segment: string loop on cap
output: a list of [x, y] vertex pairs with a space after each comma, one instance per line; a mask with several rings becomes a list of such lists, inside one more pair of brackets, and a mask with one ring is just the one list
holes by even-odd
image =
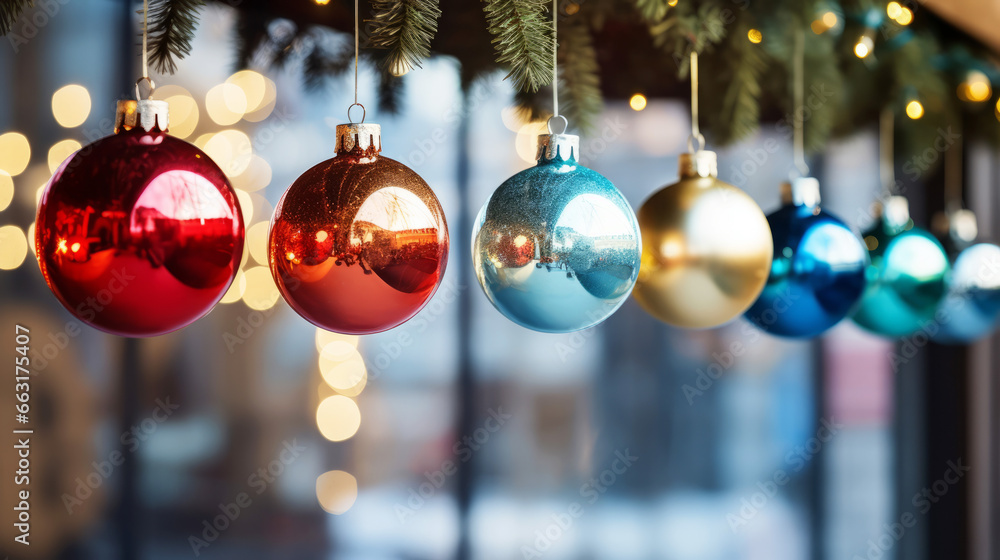
[[[145, 76], [138, 79], [135, 84], [135, 92], [137, 101], [151, 98], [156, 88], [155, 83], [152, 79], [147, 76]], [[148, 85], [148, 92], [144, 98], [141, 93], [140, 86], [145, 81]]]
[[348, 121], [353, 124], [355, 123], [351, 116], [351, 111], [355, 106], [360, 107], [363, 112], [361, 121], [358, 123], [364, 123], [366, 116], [366, 108], [361, 104], [356, 102], [349, 106], [347, 114], [348, 114]]
[[[562, 115], [552, 115], [548, 120], [546, 124], [547, 128], [549, 134], [564, 134], [568, 127], [568, 121], [566, 117]], [[553, 120], [561, 120], [563, 124], [562, 130], [560, 132], [556, 132], [553, 128]]]

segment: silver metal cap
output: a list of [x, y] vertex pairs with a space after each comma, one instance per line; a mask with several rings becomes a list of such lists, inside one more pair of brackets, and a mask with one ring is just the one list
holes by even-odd
[[579, 136], [570, 134], [543, 134], [538, 136], [538, 143], [536, 159], [540, 161], [550, 161], [557, 157], [563, 160], [572, 160], [577, 161], [579, 157]]
[[162, 100], [142, 99], [144, 100], [122, 100], [117, 103], [115, 126], [115, 132], [127, 131], [138, 127], [148, 132], [155, 130], [163, 132], [167, 131], [169, 124], [169, 107], [167, 102]]
[[718, 177], [717, 156], [715, 152], [704, 150], [700, 150], [693, 153], [682, 153], [679, 157], [679, 176], [683, 178], [706, 177]]
[[890, 226], [896, 228], [902, 228], [906, 226], [910, 220], [910, 216], [908, 204], [908, 200], [902, 196], [892, 196], [885, 202], [884, 212], [883, 216], [886, 223]]
[[817, 179], [810, 177], [799, 177], [788, 183], [781, 184], [781, 199], [783, 204], [793, 204], [796, 206], [805, 206], [811, 208], [818, 206], [821, 200], [819, 183]]
[[349, 123], [347, 124], [337, 124], [336, 129], [336, 150], [337, 154], [353, 152], [356, 148], [361, 151], [364, 156], [369, 157], [373, 156], [381, 151], [381, 128], [379, 124], [363, 123]]

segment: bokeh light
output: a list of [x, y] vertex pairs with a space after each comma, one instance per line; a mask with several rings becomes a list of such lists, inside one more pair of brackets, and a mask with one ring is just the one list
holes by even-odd
[[15, 132], [9, 132], [4, 134], [0, 135], [0, 170], [12, 177], [19, 175], [27, 168], [31, 154], [30, 145], [27, 138], [22, 134]]
[[244, 114], [257, 110], [264, 104], [266, 89], [266, 80], [264, 76], [257, 72], [252, 70], [241, 70], [230, 76], [225, 83], [236, 86], [242, 90], [245, 103]]
[[336, 341], [341, 341], [349, 343], [356, 348], [359, 342], [359, 337], [355, 335], [350, 335], [338, 333], [318, 328], [317, 327], [315, 337], [316, 348], [319, 352], [327, 345]]
[[326, 512], [336, 515], [342, 514], [348, 511], [356, 501], [358, 493], [358, 487], [356, 477], [344, 471], [334, 470], [322, 474], [316, 480], [316, 493], [319, 504]]
[[0, 228], [0, 269], [5, 270], [12, 270], [17, 268], [23, 263], [28, 251], [28, 245], [27, 238], [24, 231], [16, 225], [7, 225]]
[[215, 86], [209, 90], [206, 96], [206, 109], [211, 119], [219, 125], [228, 126], [235, 124], [243, 117], [247, 110], [247, 102], [246, 95], [240, 87], [230, 83], [224, 83]]
[[250, 138], [242, 131], [231, 129], [227, 129], [210, 136], [205, 143], [203, 149], [222, 170], [229, 177], [234, 177], [243, 173], [249, 166], [252, 154], [252, 148]]
[[268, 238], [269, 222], [263, 221], [254, 224], [247, 229], [245, 241], [251, 256], [257, 263], [264, 266], [268, 266]]
[[888, 17], [895, 20], [897, 18], [898, 18], [902, 11], [902, 7], [897, 1], [893, 1], [888, 3], [886, 10]]
[[241, 270], [239, 270], [232, 284], [219, 302], [223, 304], [230, 304], [239, 301], [245, 293], [247, 283], [245, 273]]
[[90, 95], [87, 89], [80, 85], [73, 84], [62, 87], [52, 95], [52, 112], [58, 124], [66, 128], [78, 127], [84, 123], [90, 114], [92, 104]]
[[181, 138], [188, 138], [197, 128], [200, 118], [200, 113], [197, 101], [189, 91], [182, 87], [171, 84], [160, 87], [156, 91], [157, 97], [167, 102], [169, 107], [169, 128], [171, 135]]
[[525, 124], [519, 130], [515, 142], [516, 151], [519, 157], [526, 162], [533, 163], [537, 162], [537, 151], [538, 135], [547, 133], [546, 123], [541, 121], [536, 121]]
[[332, 364], [324, 368], [321, 363], [321, 374], [324, 380], [330, 387], [347, 396], [356, 396], [361, 393], [366, 383], [367, 377], [367, 368], [361, 355], [355, 351], [353, 355], [340, 363]]
[[977, 70], [972, 70], [967, 73], [965, 80], [958, 86], [957, 90], [959, 98], [965, 101], [977, 103], [988, 100], [992, 95], [992, 89], [990, 80], [986, 74]]
[[252, 223], [254, 205], [250, 194], [244, 191], [236, 190], [235, 192], [238, 200], [243, 218], [244, 224]]
[[748, 38], [751, 43], [758, 44], [762, 41], [763, 36], [761, 31], [757, 29], [750, 29], [748, 32]]
[[268, 186], [272, 179], [272, 170], [268, 162], [256, 154], [252, 154], [249, 159], [246, 169], [241, 173], [231, 178], [234, 187], [249, 192], [253, 192], [258, 191]]
[[63, 162], [74, 153], [82, 148], [81, 142], [73, 139], [67, 139], [58, 142], [49, 149], [48, 156], [48, 166], [51, 173], [54, 173]]
[[629, 100], [629, 104], [632, 109], [636, 111], [641, 111], [645, 109], [647, 105], [647, 100], [645, 96], [636, 92]]
[[854, 52], [857, 57], [864, 59], [869, 55], [874, 44], [873, 40], [867, 36], [861, 36], [858, 40], [854, 48]]
[[277, 288], [274, 282], [268, 267], [260, 266], [250, 268], [245, 271], [245, 286], [242, 298], [245, 304], [252, 309], [262, 311], [269, 309], [275, 304], [280, 296]]
[[27, 231], [27, 242], [29, 247], [33, 254], [36, 254], [35, 238], [36, 222], [32, 222], [29, 227]]
[[321, 434], [330, 441], [343, 441], [353, 436], [360, 427], [361, 417], [360, 410], [353, 399], [340, 395], [335, 395], [326, 398], [317, 406], [316, 418], [317, 426]]
[[8, 208], [13, 199], [14, 193], [14, 185], [12, 177], [7, 173], [3, 171], [0, 171], [0, 212]]
[[264, 93], [263, 98], [257, 108], [247, 112], [244, 116], [245, 120], [251, 122], [260, 122], [270, 116], [276, 104], [276, 99], [277, 91], [274, 82], [265, 76], [264, 78]]
[[894, 19], [901, 25], [905, 26], [910, 24], [913, 20], [914, 16], [913, 11], [906, 7], [902, 7], [899, 16]]
[[906, 105], [905, 109], [906, 115], [911, 119], [916, 120], [921, 118], [924, 113], [924, 109], [921, 103], [917, 100], [912, 100]]

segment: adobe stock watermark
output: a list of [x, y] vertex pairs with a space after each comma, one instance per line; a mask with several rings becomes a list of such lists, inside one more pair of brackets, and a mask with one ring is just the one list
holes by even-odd
[[452, 446], [453, 459], [445, 460], [437, 470], [424, 472], [423, 476], [425, 480], [415, 487], [411, 487], [408, 491], [408, 496], [405, 502], [397, 502], [394, 506], [394, 512], [399, 523], [403, 524], [419, 510], [423, 508], [427, 501], [438, 493], [449, 479], [457, 473], [459, 465], [467, 462], [492, 439], [494, 434], [500, 431], [513, 415], [504, 412], [501, 406], [494, 410], [489, 408], [487, 417], [481, 426], [468, 435], [464, 436]]
[[241, 515], [243, 511], [252, 506], [254, 497], [262, 494], [277, 481], [289, 466], [308, 449], [298, 444], [295, 438], [291, 442], [283, 441], [282, 448], [275, 457], [266, 465], [257, 469], [248, 476], [246, 482], [247, 489], [236, 494], [231, 501], [220, 503], [218, 507], [220, 513], [209, 519], [204, 519], [201, 524], [202, 529], [199, 535], [190, 534], [187, 541], [194, 555], [198, 556], [220, 538], [221, 534], [228, 530]]
[[67, 513], [71, 515], [88, 500], [92, 497], [93, 493], [97, 490], [128, 460], [128, 456], [134, 454], [157, 430], [160, 424], [165, 423], [181, 406], [172, 402], [168, 396], [163, 399], [156, 399], [154, 408], [148, 416], [120, 435], [119, 441], [125, 448], [125, 452], [118, 449], [112, 450], [104, 460], [91, 462], [92, 470], [84, 476], [75, 478], [76, 486], [72, 494], [64, 492], [61, 498]]
[[792, 479], [792, 475], [801, 472], [820, 450], [840, 432], [844, 426], [837, 423], [832, 417], [828, 420], [822, 418], [816, 434], [803, 445], [796, 446], [784, 456], [784, 460], [786, 467], [775, 470], [771, 477], [756, 484], [758, 490], [740, 499], [740, 508], [735, 512], [731, 512], [726, 515], [727, 523], [734, 534], [749, 524]]
[[550, 515], [551, 521], [544, 527], [535, 531], [530, 545], [523, 545], [519, 548], [523, 560], [541, 558], [550, 550], [555, 543], [574, 527], [576, 520], [582, 517], [590, 506], [594, 505], [633, 465], [639, 458], [631, 455], [628, 448], [614, 451], [614, 458], [608, 466], [596, 476], [583, 483], [578, 491], [580, 499], [572, 502], [563, 510]]
[[949, 493], [950, 489], [959, 483], [971, 469], [960, 458], [953, 461], [949, 460], [946, 464], [947, 468], [941, 477], [919, 492], [914, 494], [911, 500], [912, 510], [906, 511], [899, 516], [898, 520], [890, 524], [884, 523], [879, 534], [867, 542], [867, 548], [864, 554], [855, 554], [851, 560], [881, 560], [917, 523], [917, 514], [925, 515], [945, 496]]
[[740, 332], [741, 338], [731, 342], [728, 348], [720, 352], [716, 351], [711, 353], [712, 361], [706, 367], [697, 369], [697, 376], [693, 384], [686, 383], [682, 386], [682, 390], [689, 405], [693, 405], [696, 398], [702, 396], [714, 386], [715, 382], [734, 366], [739, 358], [745, 354], [749, 348], [758, 342], [762, 336], [762, 330], [775, 323], [781, 315], [788, 312], [794, 303], [800, 296], [786, 287], [783, 292], [779, 293], [770, 307], [749, 318], [750, 322], [744, 322], [740, 324]]

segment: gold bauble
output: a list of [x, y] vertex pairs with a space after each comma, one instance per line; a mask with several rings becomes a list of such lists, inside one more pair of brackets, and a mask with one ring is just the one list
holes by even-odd
[[726, 323], [746, 311], [757, 299], [768, 279], [773, 253], [771, 232], [765, 215], [753, 199], [741, 190], [718, 179], [716, 153], [707, 151], [680, 155], [680, 181], [658, 191], [645, 201], [637, 214], [643, 242], [641, 265], [633, 295], [648, 313], [669, 324], [686, 328], [709, 328]]

